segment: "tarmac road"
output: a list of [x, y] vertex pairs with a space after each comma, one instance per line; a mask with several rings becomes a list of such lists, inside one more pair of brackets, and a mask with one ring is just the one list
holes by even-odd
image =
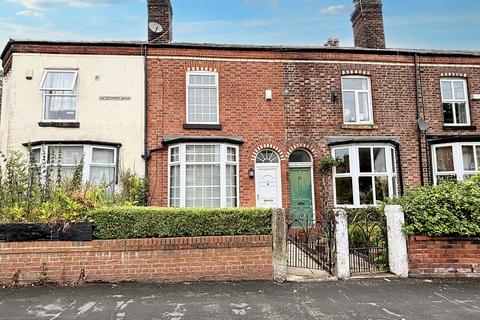
[[480, 320], [480, 281], [463, 282], [386, 279], [373, 279], [371, 280], [353, 280], [345, 282], [299, 283], [276, 284], [267, 282], [215, 283], [196, 283], [157, 285], [123, 284], [119, 285], [89, 285], [81, 287], [31, 287], [16, 289], [0, 289], [0, 319], [48, 319], [52, 320], [69, 319], [112, 319], [117, 320], [134, 319], [181, 320], [196, 319], [270, 319], [274, 320], [289, 319], [390, 319]]

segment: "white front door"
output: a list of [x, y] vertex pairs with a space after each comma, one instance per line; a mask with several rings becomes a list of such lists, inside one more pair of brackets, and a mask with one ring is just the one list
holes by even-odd
[[256, 197], [257, 207], [262, 208], [282, 208], [281, 193], [281, 189], [280, 170], [279, 166], [262, 166], [258, 165], [256, 171]]

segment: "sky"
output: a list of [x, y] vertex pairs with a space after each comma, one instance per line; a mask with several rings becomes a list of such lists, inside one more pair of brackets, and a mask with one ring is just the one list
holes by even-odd
[[[173, 34], [175, 42], [197, 42], [243, 44], [284, 45], [323, 45], [328, 38], [333, 37], [339, 38], [342, 46], [353, 46], [353, 39], [350, 18], [353, 7], [353, 0], [173, 0], [174, 14]], [[88, 40], [92, 41], [117, 40], [145, 40], [147, 23], [146, 0], [0, 0], [0, 50], [2, 50], [9, 38], [43, 40]], [[480, 50], [480, 0], [383, 0], [387, 47], [396, 48], [452, 49], [463, 50]]]

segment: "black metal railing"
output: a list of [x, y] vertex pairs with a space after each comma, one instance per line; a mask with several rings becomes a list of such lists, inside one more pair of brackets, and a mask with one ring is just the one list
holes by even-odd
[[322, 269], [331, 273], [333, 266], [333, 260], [332, 258], [334, 249], [333, 234], [333, 222], [330, 215], [317, 220], [311, 219], [287, 218], [287, 234], [288, 266], [292, 267], [314, 269]]
[[352, 274], [361, 273], [388, 272], [388, 248], [386, 222], [383, 214], [378, 208], [372, 207], [373, 208], [352, 209], [348, 211], [349, 224], [350, 270]]

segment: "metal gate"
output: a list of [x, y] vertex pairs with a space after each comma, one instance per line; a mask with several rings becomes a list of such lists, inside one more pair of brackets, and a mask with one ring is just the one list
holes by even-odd
[[352, 274], [365, 273], [388, 272], [388, 247], [386, 221], [385, 216], [378, 208], [372, 207], [371, 208], [353, 209], [348, 211], [349, 229], [350, 263], [350, 271]]
[[332, 258], [334, 249], [334, 244], [333, 237], [334, 231], [333, 214], [330, 212], [318, 220], [303, 218], [287, 218], [287, 247], [288, 253], [287, 266], [292, 267], [314, 269], [322, 269], [331, 273], [333, 266], [333, 262]]

